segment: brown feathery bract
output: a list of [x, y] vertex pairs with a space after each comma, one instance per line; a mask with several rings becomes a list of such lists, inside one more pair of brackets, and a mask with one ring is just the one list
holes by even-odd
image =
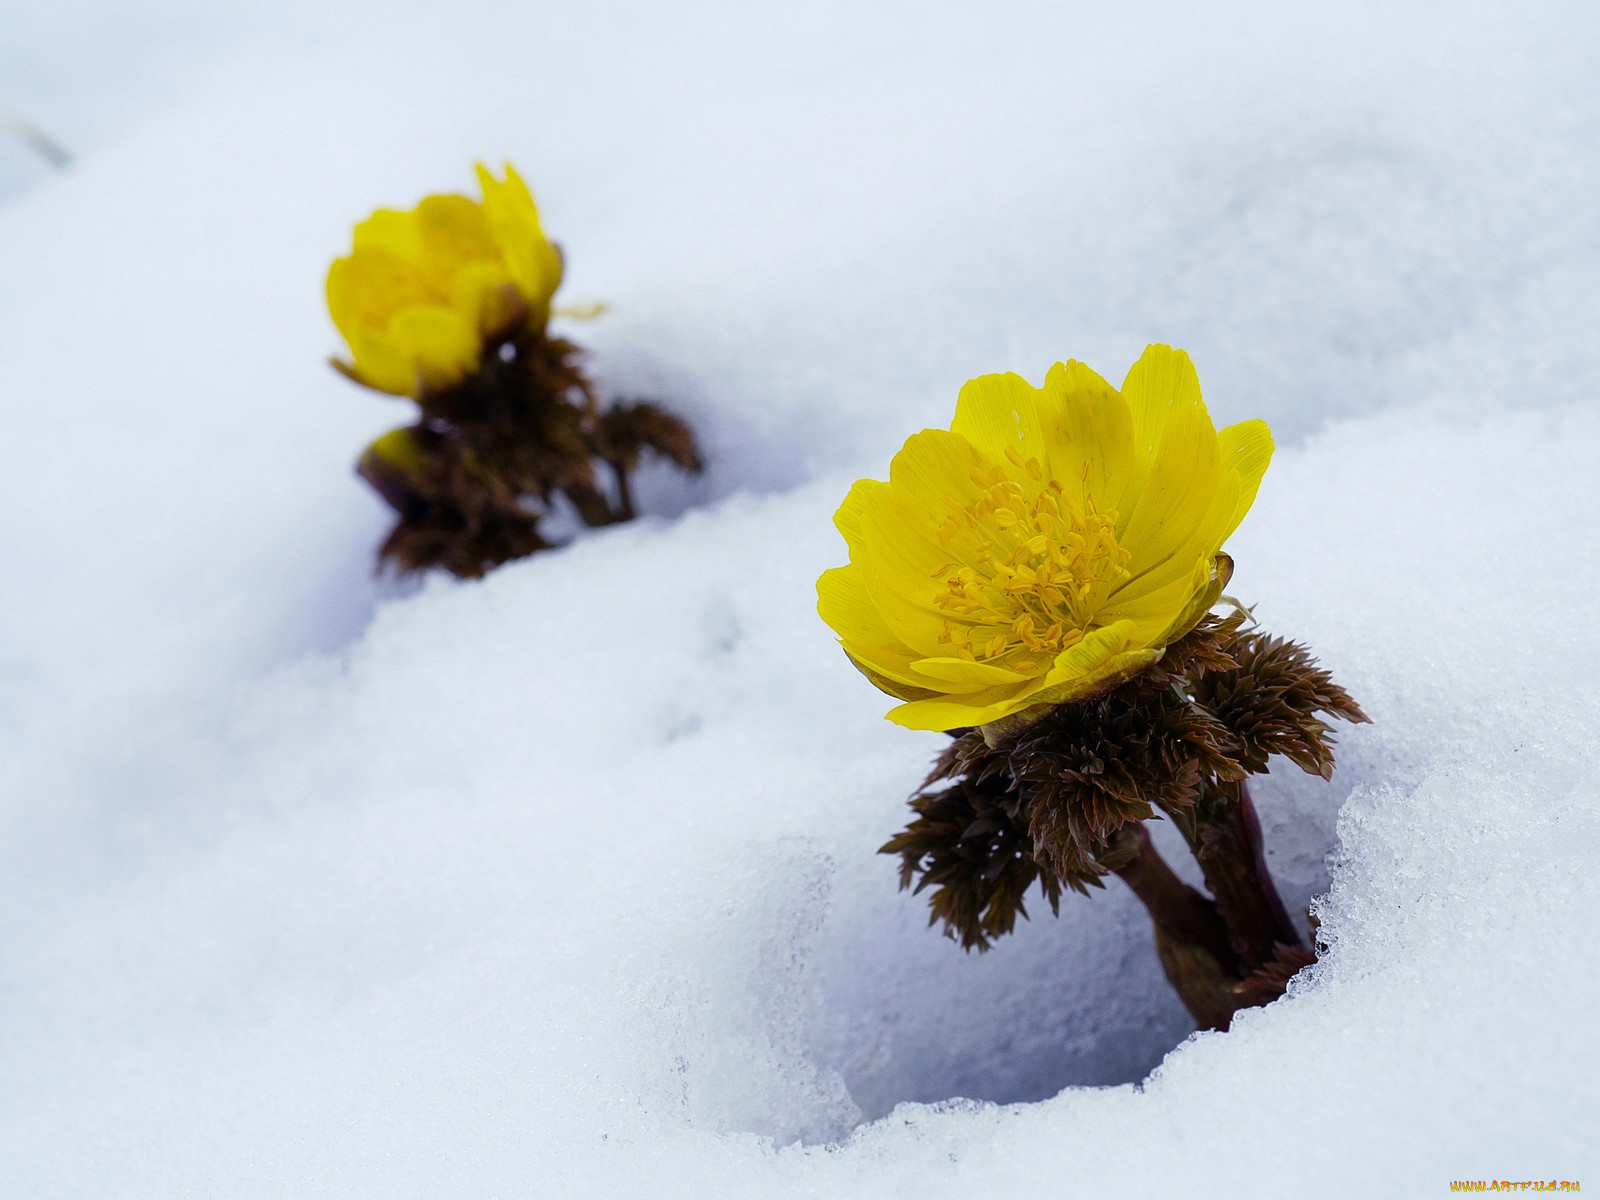
[[1016, 818], [1014, 798], [995, 780], [961, 779], [947, 788], [921, 792], [909, 802], [918, 817], [880, 849], [882, 853], [901, 855], [901, 888], [931, 889], [929, 923], [944, 922], [945, 934], [968, 950], [986, 951], [995, 939], [1012, 931], [1018, 917], [1027, 918], [1024, 896], [1037, 879], [1053, 911], [1058, 913], [1062, 885], [1052, 870], [1034, 857], [1026, 826]]
[[1322, 714], [1364, 724], [1370, 720], [1344, 689], [1318, 664], [1305, 646], [1260, 632], [1240, 630], [1234, 637], [1230, 650], [1237, 666], [1203, 673], [1191, 680], [1195, 701], [1209, 710], [1230, 730], [1238, 745], [1237, 761], [1250, 773], [1264, 773], [1271, 755], [1282, 755], [1309, 773], [1330, 779], [1334, 765], [1334, 740]]
[[1201, 836], [1198, 802], [1239, 795], [1238, 784], [1279, 753], [1317, 773], [1332, 769], [1332, 738], [1321, 714], [1364, 722], [1365, 714], [1302, 647], [1246, 628], [1248, 613], [1208, 616], [1147, 670], [1097, 698], [1060, 705], [989, 745], [981, 730], [958, 731], [911, 804], [919, 818], [882, 849], [902, 856], [902, 887], [933, 888], [931, 915], [967, 948], [982, 948], [1026, 914], [1021, 898], [1036, 871], [1054, 905], [1063, 885], [1082, 892], [1115, 867], [1113, 844], [1119, 831], [1162, 812], [1175, 821], [1194, 845]]
[[[410, 429], [403, 463], [384, 459], [381, 438], [363, 457], [357, 468], [397, 513], [398, 522], [379, 552], [379, 561], [406, 573], [438, 566], [462, 577], [477, 577], [499, 564], [554, 545], [540, 533], [540, 523], [558, 497], [566, 499], [587, 526], [604, 526], [635, 516], [628, 476], [646, 453], [657, 454], [694, 473], [702, 469], [699, 453], [689, 426], [657, 405], [632, 401], [601, 413], [592, 387], [579, 366], [582, 351], [572, 342], [514, 322], [505, 333], [490, 339], [478, 369], [451, 387], [418, 394], [423, 419]], [[609, 465], [615, 492], [609, 495], [597, 476], [596, 463]]]
[[1232, 763], [1216, 746], [1227, 734], [1206, 714], [1169, 692], [1108, 696], [1083, 703], [1060, 706], [997, 747], [1027, 803], [1028, 822], [1037, 852], [1065, 876], [1098, 875], [1106, 841], [1123, 826], [1155, 816], [1155, 808], [1180, 809], [1195, 802], [1203, 777], [1202, 760], [1231, 769]]
[[653, 453], [692, 473], [698, 473], [703, 465], [695, 439], [684, 421], [654, 403], [643, 401], [617, 402], [601, 415], [597, 437], [604, 458], [630, 472], [636, 469], [645, 453]]
[[423, 425], [394, 431], [367, 448], [356, 469], [396, 513], [398, 520], [379, 550], [379, 562], [392, 562], [405, 571], [439, 566], [462, 578], [477, 578], [498, 564], [550, 546], [538, 530], [538, 515], [523, 508], [512, 495], [499, 495], [487, 488], [451, 488], [441, 482], [454, 465], [459, 470], [460, 452], [446, 436]]
[[1291, 979], [1300, 971], [1316, 961], [1315, 954], [1301, 946], [1277, 943], [1272, 959], [1233, 986], [1233, 991], [1249, 1001], [1249, 1006], [1260, 1006], [1271, 1002], [1284, 994]]

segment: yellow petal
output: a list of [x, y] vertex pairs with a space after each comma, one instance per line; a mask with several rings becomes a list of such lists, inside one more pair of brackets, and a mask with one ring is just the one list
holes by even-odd
[[467, 263], [481, 261], [500, 261], [501, 255], [483, 207], [465, 196], [453, 194], [427, 196], [417, 207], [415, 217], [422, 244], [425, 264], [443, 278], [450, 279]]
[[338, 258], [331, 264], [325, 282], [325, 296], [331, 318], [339, 332], [348, 339], [351, 332], [363, 326], [360, 290], [352, 276], [352, 258]]
[[1164, 562], [1192, 536], [1211, 511], [1221, 476], [1217, 438], [1208, 414], [1197, 402], [1171, 404], [1163, 418], [1150, 469], [1136, 506], [1119, 521], [1118, 536], [1122, 545], [1134, 555], [1128, 569], [1137, 577]]
[[1218, 432], [1223, 469], [1238, 474], [1240, 489], [1234, 512], [1223, 533], [1224, 538], [1233, 532], [1253, 504], [1262, 478], [1271, 460], [1274, 449], [1273, 437], [1266, 423], [1256, 418], [1229, 426]]
[[1175, 579], [1204, 568], [1198, 564], [1207, 564], [1225, 539], [1229, 523], [1237, 510], [1239, 482], [1236, 474], [1225, 474], [1218, 479], [1209, 504], [1203, 512], [1196, 510], [1190, 514], [1193, 522], [1184, 538], [1166, 545], [1166, 558], [1156, 558], [1154, 550], [1137, 565], [1138, 573], [1131, 576], [1120, 591], [1120, 598], [1131, 601], [1141, 594], [1161, 588]]
[[942, 731], [961, 727], [981, 725], [1015, 711], [1026, 703], [1016, 700], [1014, 689], [1003, 688], [961, 697], [934, 697], [909, 701], [890, 710], [885, 716], [893, 722], [909, 729], [932, 731]]
[[1040, 406], [1040, 423], [1048, 454], [1046, 462], [1052, 475], [1084, 500], [1092, 499], [1099, 511], [1127, 513], [1137, 499], [1148, 467], [1136, 450], [1131, 415], [1127, 401], [1093, 370], [1075, 360], [1054, 365], [1047, 374]]
[[909, 685], [884, 675], [850, 653], [847, 647], [846, 657], [856, 669], [881, 691], [898, 699], [908, 701], [936, 698], [944, 694], [935, 688], [921, 687]]
[[1124, 620], [1115, 622], [1089, 632], [1081, 641], [1058, 654], [1049, 671], [1040, 681], [1039, 690], [1046, 691], [1074, 683], [1093, 674], [1096, 669], [1108, 660], [1128, 648], [1133, 634], [1133, 622]]
[[411, 470], [422, 463], [422, 453], [412, 428], [394, 429], [376, 439], [368, 446], [368, 452], [378, 458], [403, 470]]
[[1207, 587], [1211, 577], [1212, 554], [1207, 551], [1190, 557], [1185, 563], [1174, 558], [1172, 568], [1153, 583], [1154, 573], [1147, 575], [1112, 594], [1096, 618], [1108, 624], [1121, 620], [1129, 620], [1157, 634], [1167, 627], [1174, 614], [1185, 609], [1193, 596]]
[[834, 524], [845, 538], [851, 561], [861, 561], [863, 545], [861, 531], [861, 513], [869, 497], [888, 489], [888, 484], [878, 480], [863, 479], [854, 484], [834, 515]]
[[379, 209], [355, 227], [353, 238], [354, 251], [376, 250], [413, 264], [420, 264], [423, 256], [423, 242], [415, 212]]
[[823, 620], [833, 629], [852, 658], [893, 679], [908, 684], [925, 684], [912, 669], [914, 654], [885, 635], [882, 621], [867, 592], [858, 568], [848, 566], [829, 570], [818, 581], [818, 611]]
[[964, 436], [945, 430], [925, 430], [911, 436], [891, 461], [889, 486], [912, 497], [924, 506], [924, 521], [930, 531], [953, 510], [977, 497], [978, 489], [972, 478], [973, 471], [992, 462]]
[[1133, 600], [1124, 600], [1122, 596], [1114, 596], [1102, 615], [1106, 621], [1131, 620], [1137, 629], [1134, 641], [1165, 645], [1187, 633], [1216, 603], [1232, 572], [1232, 559], [1227, 555], [1209, 551], [1179, 564], [1175, 558], [1171, 577], [1162, 587], [1151, 590]]
[[397, 351], [415, 365], [416, 370], [429, 388], [442, 388], [457, 382], [477, 367], [482, 345], [476, 330], [461, 314], [447, 307], [432, 305], [418, 305], [399, 312], [390, 323], [389, 334]]
[[944, 589], [935, 575], [955, 563], [969, 563], [959, 545], [946, 546], [938, 536], [939, 525], [962, 505], [976, 498], [979, 489], [972, 479], [973, 471], [986, 465], [987, 459], [962, 437], [943, 430], [926, 430], [911, 436], [891, 463], [890, 483], [864, 487], [856, 494], [859, 507], [850, 517], [861, 538], [862, 561], [878, 563], [877, 572], [891, 579], [897, 592], [923, 607]]
[[480, 163], [476, 172], [483, 192], [483, 212], [512, 278], [523, 293], [538, 320], [543, 320], [548, 311], [549, 301], [562, 279], [563, 267], [560, 251], [545, 237], [532, 194], [518, 173], [507, 163], [504, 183], [498, 180]]
[[1148, 346], [1126, 376], [1121, 391], [1130, 406], [1137, 442], [1146, 453], [1153, 453], [1162, 439], [1164, 428], [1173, 413], [1203, 405], [1197, 374], [1188, 355], [1184, 351], [1158, 344]]
[[938, 681], [946, 686], [944, 690], [950, 694], [971, 693], [994, 687], [1006, 687], [1019, 688], [1027, 685], [1036, 677], [1009, 669], [996, 663], [981, 663], [961, 658], [940, 657], [920, 659], [914, 664], [917, 672], [925, 678]]
[[1186, 634], [1195, 627], [1211, 608], [1217, 604], [1233, 573], [1233, 559], [1225, 553], [1216, 554], [1207, 570], [1208, 579], [1204, 586], [1198, 589], [1188, 604], [1169, 625], [1161, 636], [1161, 644], [1169, 644]]
[[940, 544], [927, 523], [927, 514], [900, 492], [889, 490], [869, 496], [860, 516], [866, 584], [873, 601], [897, 638], [926, 655], [940, 654], [938, 636], [955, 616], [939, 606], [936, 599], [947, 591], [943, 572], [959, 560]]
[[1043, 447], [1037, 415], [1039, 393], [1025, 379], [1014, 373], [981, 376], [969, 381], [960, 391], [950, 432], [965, 440], [996, 462], [1005, 461], [1006, 449], [1015, 449], [1025, 457], [1039, 454]]
[[407, 396], [415, 394], [418, 389], [418, 379], [415, 367], [411, 360], [397, 350], [386, 334], [369, 330], [359, 330], [348, 338], [354, 361], [341, 365], [345, 372], [362, 383], [377, 390], [397, 395]]
[[337, 328], [348, 340], [356, 330], [384, 330], [396, 313], [405, 308], [438, 300], [414, 265], [385, 251], [363, 248], [333, 262], [325, 285], [330, 314]]
[[[1091, 679], [1071, 687], [1029, 697], [1025, 703], [994, 707], [1005, 711], [984, 720], [981, 725], [985, 740], [992, 746], [998, 745], [1000, 740], [1038, 719], [1058, 704], [1082, 701], [1104, 693], [1142, 673], [1161, 658], [1163, 653], [1162, 648], [1135, 648], [1120, 653], [1107, 660]], [[1039, 699], [1043, 695], [1049, 695], [1049, 699]]]
[[458, 193], [441, 193], [425, 196], [414, 211], [414, 218], [425, 245], [432, 239], [440, 246], [452, 243], [493, 253], [493, 243], [489, 233], [489, 223], [482, 204]]
[[1161, 651], [1135, 651], [1131, 660], [1127, 656], [1131, 623], [1123, 622], [1090, 633], [1084, 640], [1058, 656], [1048, 673], [1019, 687], [995, 687], [961, 697], [911, 701], [890, 711], [889, 719], [912, 729], [943, 729], [966, 725], [984, 725], [1037, 705], [1057, 704], [1089, 694], [1104, 682], [1109, 672], [1128, 669], [1136, 659], [1142, 666]]
[[905, 581], [888, 571], [878, 569], [863, 572], [862, 579], [869, 597], [881, 620], [885, 638], [906, 645], [917, 657], [936, 656], [948, 648], [940, 640], [946, 625], [945, 615], [932, 604], [931, 597], [917, 597]]

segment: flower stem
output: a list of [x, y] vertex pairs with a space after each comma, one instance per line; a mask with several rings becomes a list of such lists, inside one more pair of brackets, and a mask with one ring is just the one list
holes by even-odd
[[1143, 824], [1126, 825], [1113, 839], [1114, 858], [1122, 861], [1113, 869], [1145, 905], [1155, 926], [1156, 947], [1167, 978], [1200, 1028], [1226, 1029], [1234, 1012], [1247, 1003], [1233, 986], [1239, 981], [1238, 961], [1230, 945], [1230, 936], [1215, 903], [1181, 880], [1155, 849]]
[[1215, 783], [1200, 802], [1194, 823], [1181, 823], [1229, 934], [1230, 947], [1249, 974], [1275, 959], [1278, 946], [1304, 949], [1300, 932], [1290, 920], [1265, 863], [1259, 819], [1244, 782]]
[[579, 483], [575, 482], [564, 487], [563, 491], [574, 506], [586, 526], [593, 527], [602, 527], [614, 524], [627, 518], [620, 515], [600, 489], [587, 482]]
[[635, 520], [636, 514], [630, 481], [626, 470], [620, 461], [608, 460], [616, 480], [618, 497], [618, 521]]

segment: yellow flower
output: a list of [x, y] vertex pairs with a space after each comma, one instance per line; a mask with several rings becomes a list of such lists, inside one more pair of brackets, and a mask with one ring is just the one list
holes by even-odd
[[349, 346], [353, 361], [334, 364], [361, 383], [386, 392], [408, 396], [452, 386], [477, 368], [486, 339], [505, 335], [521, 324], [537, 330], [548, 320], [550, 301], [562, 277], [561, 253], [543, 234], [534, 200], [520, 176], [508, 164], [501, 182], [480, 164], [476, 172], [484, 195], [481, 203], [454, 193], [428, 196], [411, 211], [380, 209], [355, 228], [351, 255], [335, 260], [329, 271], [326, 288], [330, 315]]
[[1268, 427], [1257, 419], [1214, 430], [1192, 364], [1184, 351], [1149, 346], [1117, 391], [1081, 362], [1057, 363], [1037, 390], [1016, 374], [980, 376], [962, 388], [951, 429], [914, 434], [891, 462], [889, 481], [861, 480], [854, 486], [834, 517], [849, 546], [850, 564], [827, 571], [818, 581], [819, 611], [858, 668], [879, 688], [903, 701], [888, 717], [912, 729], [939, 730], [1029, 719], [1050, 705], [1089, 697], [1148, 667], [1215, 604], [1231, 572], [1231, 559], [1218, 551], [1251, 506], [1274, 447]]

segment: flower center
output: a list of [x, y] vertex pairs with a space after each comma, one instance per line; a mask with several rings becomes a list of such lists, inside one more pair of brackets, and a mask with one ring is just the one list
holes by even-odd
[[1091, 496], [1080, 502], [1054, 479], [1046, 480], [1041, 464], [1009, 447], [1005, 454], [1015, 471], [1000, 465], [975, 469], [970, 476], [980, 494], [972, 504], [950, 499], [951, 512], [936, 533], [953, 560], [931, 573], [946, 584], [934, 601], [948, 615], [938, 640], [966, 660], [994, 663], [1022, 673], [1034, 672], [1083, 638], [1108, 595], [1129, 576], [1130, 553], [1119, 545], [1115, 533], [1118, 514], [1098, 511]]

